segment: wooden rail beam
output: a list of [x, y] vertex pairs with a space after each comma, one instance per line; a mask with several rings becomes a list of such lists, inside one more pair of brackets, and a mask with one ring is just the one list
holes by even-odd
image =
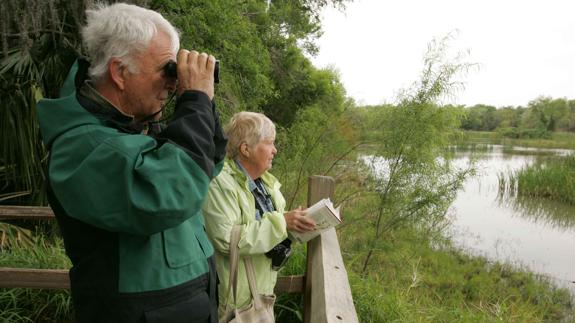
[[[70, 288], [68, 270], [52, 269], [36, 269], [20, 268], [0, 267], [0, 288], [27, 288], [50, 289], [66, 289]], [[304, 276], [301, 275], [297, 276], [284, 276], [278, 277], [278, 281], [275, 288], [275, 293], [303, 293]]]
[[68, 270], [52, 269], [38, 269], [16, 268], [0, 267], [0, 288], [27, 288], [50, 289], [69, 289], [70, 285], [68, 273]]
[[304, 282], [305, 276], [301, 275], [295, 276], [279, 276], [276, 285], [273, 292], [277, 294], [282, 293], [304, 293]]
[[43, 219], [41, 220], [55, 219], [54, 213], [50, 207], [19, 206], [0, 206], [0, 220], [15, 219]]

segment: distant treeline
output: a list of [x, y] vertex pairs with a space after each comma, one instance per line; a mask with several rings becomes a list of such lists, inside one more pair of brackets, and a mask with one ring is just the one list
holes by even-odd
[[550, 97], [544, 97], [542, 96], [530, 101], [526, 107], [521, 106], [515, 107], [503, 107], [497, 108], [493, 106], [480, 104], [469, 107], [460, 107], [463, 112], [463, 116], [461, 124], [461, 128], [465, 130], [484, 131], [496, 131], [506, 137], [517, 138], [542, 138], [549, 137], [551, 133], [556, 131], [575, 132], [575, 100], [570, 100], [563, 98], [554, 99]]

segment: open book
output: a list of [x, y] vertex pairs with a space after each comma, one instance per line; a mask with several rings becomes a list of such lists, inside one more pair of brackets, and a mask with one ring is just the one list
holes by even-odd
[[289, 238], [293, 241], [296, 241], [301, 243], [306, 242], [319, 235], [324, 231], [341, 223], [341, 220], [339, 212], [339, 206], [336, 210], [328, 197], [317, 202], [306, 210], [306, 216], [311, 217], [315, 221], [316, 225], [315, 230], [303, 233], [292, 231], [288, 231]]

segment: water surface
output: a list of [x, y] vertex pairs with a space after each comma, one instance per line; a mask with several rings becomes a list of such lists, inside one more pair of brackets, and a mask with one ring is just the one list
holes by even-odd
[[509, 262], [519, 267], [526, 267], [532, 271], [551, 278], [561, 286], [566, 287], [575, 293], [575, 258], [572, 253], [575, 249], [575, 207], [564, 204], [533, 198], [522, 198], [500, 194], [498, 174], [512, 172], [533, 163], [537, 155], [546, 154], [566, 155], [572, 152], [565, 150], [548, 150], [529, 148], [511, 150], [494, 144], [477, 155], [466, 152], [456, 154], [456, 162], [462, 165], [467, 164], [474, 155], [477, 159], [477, 175], [467, 180], [452, 206], [450, 214], [453, 221], [451, 232], [454, 242], [460, 247], [473, 254], [481, 255], [493, 260]]

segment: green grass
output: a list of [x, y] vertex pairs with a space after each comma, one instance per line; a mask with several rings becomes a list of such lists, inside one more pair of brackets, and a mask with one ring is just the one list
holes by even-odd
[[520, 139], [506, 138], [495, 132], [465, 131], [458, 141], [465, 142], [499, 144], [507, 146], [519, 146], [539, 148], [560, 149], [575, 149], [575, 133], [567, 132], [555, 132], [551, 133], [551, 138], [547, 139]]
[[[69, 290], [49, 290], [18, 288], [12, 289], [0, 289], [0, 322], [72, 322], [72, 308]], [[32, 245], [13, 244], [8, 249], [0, 251], [0, 266], [5, 267], [52, 269], [68, 269], [71, 265], [64, 252], [62, 241], [58, 239], [52, 242], [44, 240], [41, 236], [32, 237]]]
[[[277, 300], [274, 308], [276, 320], [277, 323], [303, 322], [303, 294], [289, 294], [285, 293], [277, 295]], [[293, 252], [286, 264], [279, 272], [278, 276], [305, 275], [306, 261], [306, 249], [305, 244], [292, 244]]]
[[[408, 226], [394, 230], [381, 240], [375, 243], [368, 241], [373, 231], [366, 221], [375, 201], [365, 198], [355, 203], [354, 208], [345, 208], [346, 223], [337, 230], [352, 289], [354, 301], [360, 322], [569, 322], [575, 321], [574, 299], [567, 290], [555, 287], [547, 278], [538, 276], [524, 269], [469, 255], [453, 247], [449, 240], [418, 228]], [[367, 274], [360, 274], [369, 245], [375, 246], [377, 251], [372, 257]]]
[[504, 180], [500, 175], [500, 180], [505, 186], [517, 191], [518, 195], [525, 196], [543, 198], [575, 205], [575, 156], [565, 156], [567, 157], [548, 158], [521, 169], [510, 175]]

